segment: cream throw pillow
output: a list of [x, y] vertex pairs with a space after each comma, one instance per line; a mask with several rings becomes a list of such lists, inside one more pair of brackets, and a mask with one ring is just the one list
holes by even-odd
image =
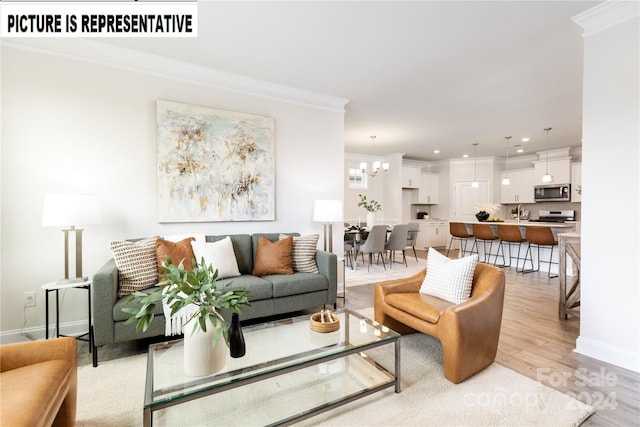
[[433, 248], [429, 248], [427, 262], [427, 272], [420, 290], [421, 293], [427, 294], [455, 304], [461, 303], [470, 298], [472, 287], [472, 282], [475, 268], [478, 261], [478, 255], [475, 254], [467, 257], [453, 260], [441, 254]]
[[231, 238], [228, 236], [223, 239], [215, 242], [210, 242], [192, 241], [191, 244], [195, 257], [197, 263], [200, 264], [203, 256], [207, 265], [211, 265], [214, 270], [218, 268], [218, 279], [240, 276], [239, 268], [237, 262]]

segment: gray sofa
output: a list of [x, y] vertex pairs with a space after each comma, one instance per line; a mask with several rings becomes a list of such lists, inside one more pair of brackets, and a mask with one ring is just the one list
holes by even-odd
[[[241, 320], [253, 319], [299, 311], [326, 305], [335, 305], [337, 294], [337, 258], [335, 254], [318, 250], [315, 257], [319, 273], [296, 272], [291, 275], [271, 275], [260, 277], [252, 275], [258, 239], [261, 235], [273, 242], [279, 240], [279, 233], [251, 234], [230, 235], [241, 276], [222, 279], [217, 282], [222, 285], [231, 283], [230, 289], [245, 288], [249, 289], [251, 306], [242, 308]], [[115, 343], [165, 335], [165, 320], [161, 304], [156, 308], [154, 320], [145, 332], [135, 331], [135, 323], [124, 325], [128, 315], [122, 311], [127, 297], [118, 298], [118, 270], [112, 257], [93, 277], [92, 294], [93, 326], [94, 330], [93, 357], [93, 365], [97, 367], [98, 359], [97, 347]], [[228, 235], [206, 236], [206, 241], [213, 242], [223, 239]], [[226, 318], [230, 318], [230, 313], [222, 313]], [[296, 236], [298, 233], [285, 233]]]

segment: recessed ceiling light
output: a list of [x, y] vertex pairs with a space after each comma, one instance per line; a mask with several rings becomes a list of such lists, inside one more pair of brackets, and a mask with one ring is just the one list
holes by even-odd
[[524, 152], [524, 149], [523, 148], [519, 148], [518, 147], [517, 152], [520, 153]]
[[529, 142], [530, 140], [530, 138], [529, 137], [525, 137], [520, 140], [523, 142]]
[[439, 154], [440, 152], [440, 150], [438, 149], [436, 149], [432, 152], [435, 154]]
[[467, 158], [470, 156], [467, 154], [463, 154], [462, 156], [463, 158]]

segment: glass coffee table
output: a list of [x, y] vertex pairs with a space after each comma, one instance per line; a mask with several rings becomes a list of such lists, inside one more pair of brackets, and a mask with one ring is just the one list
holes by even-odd
[[[333, 312], [340, 317], [340, 330], [321, 334], [310, 329], [308, 315], [270, 322], [243, 328], [246, 345], [246, 356], [236, 359], [228, 357], [224, 369], [208, 377], [188, 377], [183, 373], [183, 340], [178, 340], [151, 345], [149, 349], [144, 404], [144, 426], [201, 425], [247, 426], [260, 425], [289, 425], [393, 386], [397, 394], [401, 391], [400, 372], [400, 335], [355, 312], [346, 309]], [[374, 360], [376, 350], [370, 350], [383, 346], [393, 346], [394, 357], [385, 368]]]

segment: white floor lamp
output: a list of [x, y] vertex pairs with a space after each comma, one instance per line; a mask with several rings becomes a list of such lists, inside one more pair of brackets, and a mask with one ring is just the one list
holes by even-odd
[[[48, 193], [44, 198], [42, 226], [57, 226], [68, 227], [63, 229], [64, 235], [65, 257], [64, 267], [65, 271], [64, 279], [59, 280], [58, 283], [73, 283], [86, 281], [89, 277], [83, 277], [82, 270], [82, 233], [83, 229], [75, 227], [78, 225], [84, 225], [99, 224], [101, 219], [96, 196], [87, 194], [70, 194]], [[75, 245], [76, 257], [75, 261], [76, 277], [72, 278], [69, 274], [69, 232], [75, 232]]]
[[313, 215], [312, 220], [315, 222], [320, 222], [324, 223], [324, 250], [326, 251], [333, 252], [332, 241], [332, 222], [343, 222], [342, 200], [316, 200], [314, 203]]

